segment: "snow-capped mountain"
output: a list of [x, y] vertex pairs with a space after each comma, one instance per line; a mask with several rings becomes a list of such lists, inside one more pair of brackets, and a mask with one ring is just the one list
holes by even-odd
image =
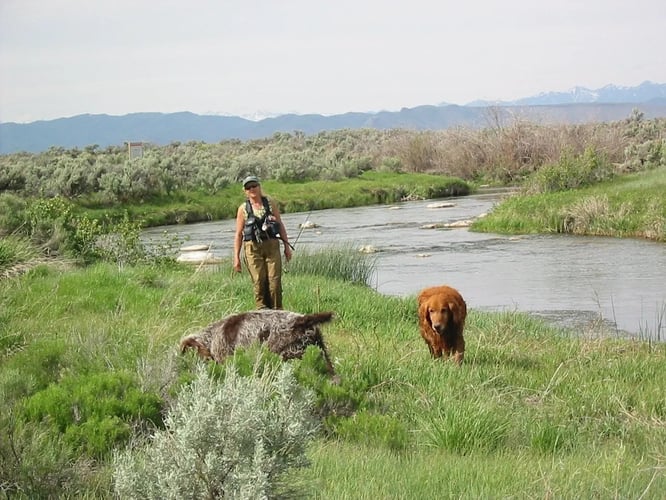
[[485, 101], [479, 100], [466, 104], [470, 106], [516, 106], [552, 105], [594, 103], [630, 103], [661, 102], [666, 103], [666, 84], [659, 84], [646, 81], [637, 86], [631, 87], [616, 86], [611, 84], [598, 89], [591, 89], [577, 86], [567, 91], [559, 92], [546, 92], [512, 101]]

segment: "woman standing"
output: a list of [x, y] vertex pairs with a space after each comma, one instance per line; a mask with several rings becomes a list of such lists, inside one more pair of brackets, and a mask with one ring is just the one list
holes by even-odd
[[263, 195], [259, 180], [256, 176], [250, 175], [243, 180], [243, 186], [246, 197], [246, 201], [237, 209], [233, 267], [236, 272], [241, 272], [241, 249], [245, 254], [246, 265], [253, 282], [256, 307], [260, 308], [282, 309], [282, 287], [281, 283], [282, 265], [279, 239], [284, 242], [284, 254], [287, 261], [291, 259], [292, 249], [289, 243], [286, 229], [282, 223], [279, 210], [269, 197]]

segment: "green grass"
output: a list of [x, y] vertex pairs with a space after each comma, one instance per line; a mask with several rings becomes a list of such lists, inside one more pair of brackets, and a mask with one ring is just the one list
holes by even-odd
[[656, 169], [617, 177], [613, 180], [582, 189], [535, 195], [518, 195], [506, 200], [485, 217], [474, 222], [472, 229], [478, 231], [511, 234], [546, 233], [563, 233], [628, 237], [640, 237], [662, 242], [666, 240], [666, 166]]
[[564, 460], [559, 457], [538, 457], [519, 451], [503, 454], [461, 456], [440, 450], [426, 450], [419, 453], [399, 454], [346, 443], [322, 443], [313, 448], [314, 463], [310, 471], [313, 486], [310, 498], [397, 499], [455, 498], [638, 498], [645, 491], [645, 498], [661, 498], [665, 489], [660, 469], [635, 463], [630, 467], [619, 465], [629, 457], [622, 449], [599, 450], [596, 459], [586, 455], [569, 454]]
[[[610, 338], [596, 331], [561, 331], [526, 315], [513, 312], [488, 313], [471, 307], [466, 329], [467, 350], [463, 367], [431, 359], [417, 329], [415, 297], [385, 297], [364, 286], [343, 281], [346, 271], [332, 277], [310, 272], [302, 274], [293, 268], [284, 277], [285, 308], [302, 312], [335, 311], [335, 320], [323, 330], [340, 382], [333, 386], [322, 373], [307, 369], [309, 360], [294, 361], [301, 382], [316, 391], [321, 435], [309, 451], [311, 467], [293, 473], [295, 481], [306, 481], [310, 498], [526, 498], [541, 497], [662, 498], [666, 492], [666, 344]], [[75, 400], [99, 386], [99, 394], [117, 394], [117, 380], [130, 395], [140, 388], [148, 402], [157, 397], [166, 405], [178, 392], [183, 382], [191, 379], [197, 360], [177, 353], [178, 339], [229, 313], [253, 308], [250, 278], [229, 272], [229, 265], [205, 271], [186, 266], [117, 266], [103, 264], [67, 271], [41, 266], [18, 278], [0, 280], [0, 422], [5, 431], [0, 439], [0, 485], [18, 479], [27, 490], [40, 495], [77, 491], [79, 496], [112, 498], [111, 465], [103, 446], [122, 447], [128, 427], [138, 434], [151, 426], [137, 417], [144, 403], [136, 396], [126, 409], [110, 396], [84, 404]], [[108, 405], [114, 405], [96, 435], [87, 427], [60, 434], [51, 426], [52, 419], [28, 412], [40, 400], [39, 409], [61, 400], [59, 418], [70, 425]], [[75, 436], [97, 436], [87, 449]]]

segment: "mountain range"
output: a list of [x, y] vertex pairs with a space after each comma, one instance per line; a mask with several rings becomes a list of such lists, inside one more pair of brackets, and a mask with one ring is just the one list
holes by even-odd
[[635, 87], [618, 86], [610, 84], [599, 89], [593, 90], [583, 87], [575, 87], [565, 92], [548, 92], [512, 101], [473, 101], [467, 106], [489, 106], [493, 105], [508, 106], [525, 106], [558, 105], [588, 103], [614, 103], [618, 104], [629, 103], [643, 103], [666, 104], [666, 84], [658, 84], [646, 81]]
[[666, 85], [646, 81], [635, 87], [621, 87], [610, 85], [594, 90], [576, 87], [567, 92], [549, 92], [512, 101], [474, 101], [464, 106], [442, 103], [438, 105], [425, 105], [393, 111], [383, 111], [370, 113], [352, 112], [329, 116], [314, 114], [287, 114], [255, 121], [236, 116], [200, 115], [188, 112], [168, 113], [135, 113], [119, 116], [86, 114], [65, 118], [21, 124], [15, 123], [0, 123], [0, 154], [20, 152], [41, 152], [51, 147], [78, 148], [94, 145], [102, 147], [122, 145], [126, 142], [147, 142], [158, 145], [192, 141], [215, 142], [228, 139], [246, 140], [268, 137], [277, 132], [302, 132], [308, 135], [330, 130], [368, 128], [391, 129], [435, 130], [461, 126], [475, 128], [497, 125], [498, 120], [505, 124], [517, 119], [546, 124], [574, 124], [622, 120], [630, 116], [634, 109], [639, 109], [647, 119], [666, 117]]

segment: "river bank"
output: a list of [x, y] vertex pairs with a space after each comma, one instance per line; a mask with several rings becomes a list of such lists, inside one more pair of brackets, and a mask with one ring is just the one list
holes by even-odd
[[472, 230], [506, 234], [567, 234], [629, 238], [640, 238], [666, 243], [666, 165], [651, 170], [621, 175], [602, 183], [579, 189], [532, 195], [519, 195], [509, 198], [485, 217], [473, 223]]

